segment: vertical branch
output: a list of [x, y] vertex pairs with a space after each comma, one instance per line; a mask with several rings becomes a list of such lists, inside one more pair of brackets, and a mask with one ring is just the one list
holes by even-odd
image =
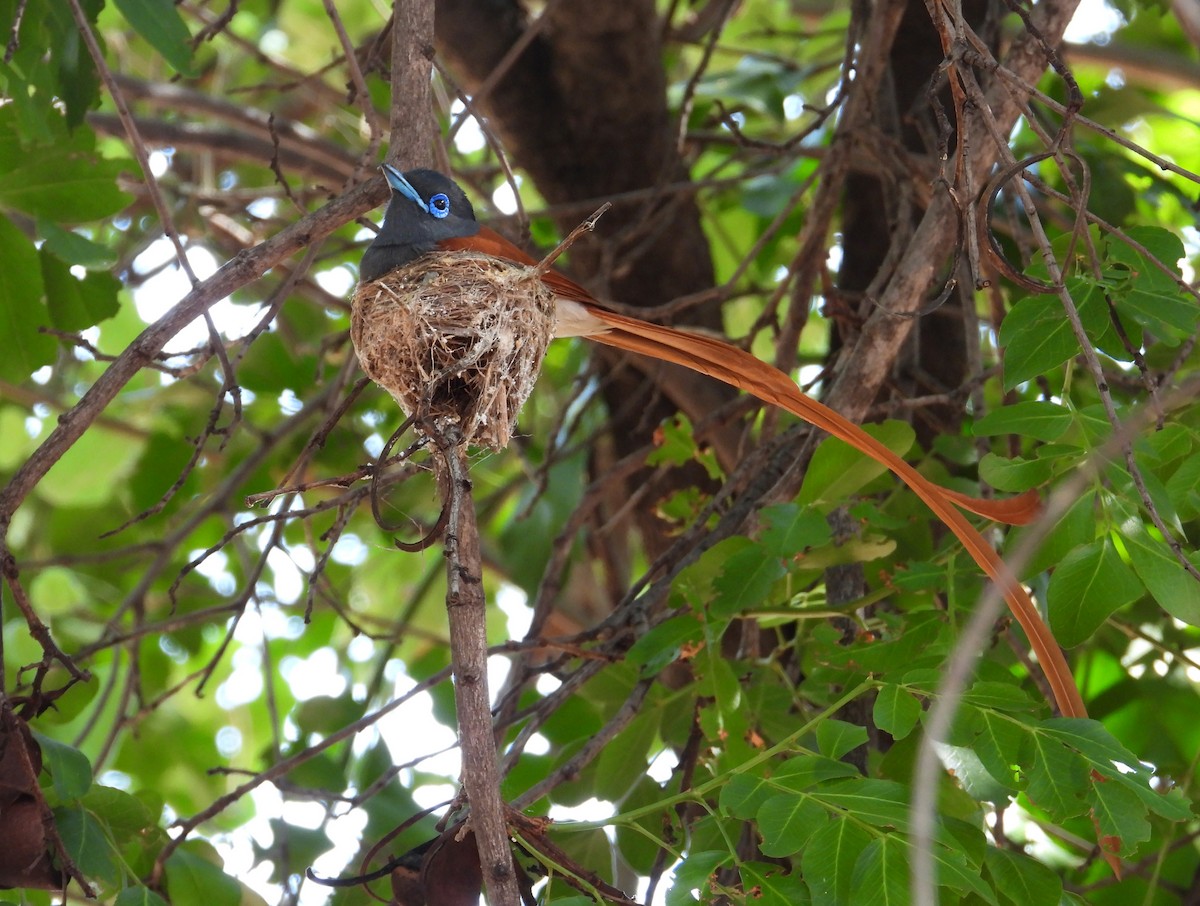
[[447, 603], [456, 708], [462, 757], [462, 781], [470, 806], [470, 825], [475, 834], [488, 901], [493, 906], [517, 906], [520, 895], [512, 860], [492, 722], [487, 673], [486, 602], [483, 589], [480, 540], [469, 476], [466, 445], [449, 443], [439, 436], [440, 468], [446, 470], [449, 504], [449, 520], [445, 538], [448, 582]]
[[[445, 540], [448, 579], [447, 604], [456, 705], [462, 760], [462, 783], [470, 805], [470, 825], [475, 834], [487, 897], [491, 906], [518, 906], [520, 898], [508, 836], [492, 722], [487, 676], [486, 601], [483, 593], [480, 540], [470, 482], [465, 445], [435, 435], [449, 497], [449, 517]], [[407, 168], [430, 163], [435, 125], [431, 107], [434, 17], [432, 0], [412, 0], [394, 5], [392, 29], [392, 54], [389, 158]]]
[[434, 20], [434, 0], [407, 0], [393, 4], [390, 129], [388, 158], [402, 167], [426, 166], [431, 163], [434, 128], [434, 119], [431, 112]]

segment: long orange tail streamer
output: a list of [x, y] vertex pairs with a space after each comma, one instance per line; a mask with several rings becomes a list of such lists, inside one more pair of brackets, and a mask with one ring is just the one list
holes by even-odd
[[677, 364], [730, 384], [791, 413], [847, 443], [882, 464], [903, 480], [952, 531], [982, 570], [999, 586], [1017, 622], [1024, 630], [1048, 680], [1059, 710], [1068, 717], [1087, 717], [1086, 710], [1060, 647], [1022, 585], [1017, 581], [998, 554], [961, 513], [958, 507], [988, 518], [1014, 524], [1029, 522], [1037, 513], [1037, 496], [1034, 492], [1001, 501], [981, 500], [954, 492], [933, 483], [886, 446], [831, 409], [804, 394], [785, 374], [737, 347], [716, 339], [644, 322], [589, 304], [588, 311], [611, 328], [609, 332], [590, 335], [589, 340]]

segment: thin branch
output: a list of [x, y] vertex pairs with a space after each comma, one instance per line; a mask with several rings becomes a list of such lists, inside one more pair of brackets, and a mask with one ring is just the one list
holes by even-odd
[[445, 555], [447, 563], [447, 585], [446, 600], [450, 631], [455, 698], [462, 758], [462, 781], [471, 809], [470, 825], [474, 830], [489, 903], [499, 906], [518, 906], [520, 895], [509, 842], [505, 804], [501, 796], [499, 769], [488, 688], [486, 622], [486, 601], [483, 589], [480, 543], [465, 446], [446, 437], [435, 436], [440, 469], [445, 471], [449, 502], [449, 526], [445, 534]]
[[164, 231], [174, 246], [178, 263], [194, 287], [199, 284], [199, 280], [191, 266], [169, 209], [163, 197], [150, 164], [148, 151], [139, 133], [135, 122], [115, 77], [109, 68], [85, 14], [78, 0], [69, 0], [76, 24], [97, 69], [115, 105], [142, 173]]
[[150, 363], [180, 330], [215, 303], [255, 280], [272, 267], [306, 245], [325, 236], [360, 214], [376, 206], [387, 197], [388, 191], [382, 177], [361, 184], [252, 249], [241, 253], [230, 260], [208, 279], [199, 283], [177, 304], [135, 339], [88, 390], [77, 404], [59, 418], [52, 432], [20, 467], [0, 492], [0, 536], [6, 533], [13, 514], [33, 488], [104, 410], [133, 376]]
[[415, 685], [404, 694], [392, 700], [382, 707], [345, 726], [316, 743], [258, 773], [190, 818], [175, 823], [180, 830], [159, 853], [149, 878], [151, 886], [160, 883], [167, 862], [172, 854], [188, 837], [192, 831], [236, 802], [257, 787], [284, 776], [299, 766], [341, 742], [349, 739], [379, 722], [384, 717], [415, 697], [428, 691], [449, 676], [449, 670], [442, 670]]

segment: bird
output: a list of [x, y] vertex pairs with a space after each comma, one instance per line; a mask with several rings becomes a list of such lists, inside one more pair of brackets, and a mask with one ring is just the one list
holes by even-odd
[[[1044, 671], [1060, 711], [1069, 717], [1086, 717], [1086, 710], [1058, 643], [1029, 596], [994, 549], [958, 508], [1006, 524], [1027, 524], [1041, 511], [1036, 490], [1002, 500], [982, 500], [936, 484], [859, 426], [801, 391], [792, 378], [737, 346], [714, 337], [640, 320], [607, 308], [587, 290], [557, 270], [547, 269], [539, 277], [553, 293], [556, 307], [555, 338], [576, 337], [681, 366], [723, 382], [782, 409], [844, 441], [889, 469], [903, 481], [957, 537], [971, 557], [1001, 590], [1016, 620], [1024, 629]], [[381, 167], [392, 194], [379, 232], [363, 254], [359, 270], [360, 286], [383, 278], [396, 269], [428, 260], [432, 267], [447, 252], [469, 252], [532, 268], [539, 263], [515, 244], [478, 221], [468, 196], [457, 183], [441, 172], [423, 168], [402, 171], [387, 162]]]

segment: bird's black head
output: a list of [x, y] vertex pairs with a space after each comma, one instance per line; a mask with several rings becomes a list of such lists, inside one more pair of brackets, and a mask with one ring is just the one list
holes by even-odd
[[435, 249], [442, 240], [473, 236], [480, 230], [472, 206], [462, 189], [444, 174], [428, 169], [416, 169], [403, 173], [385, 163], [383, 171], [393, 192], [381, 230], [364, 254], [360, 267], [360, 282], [373, 281]]

